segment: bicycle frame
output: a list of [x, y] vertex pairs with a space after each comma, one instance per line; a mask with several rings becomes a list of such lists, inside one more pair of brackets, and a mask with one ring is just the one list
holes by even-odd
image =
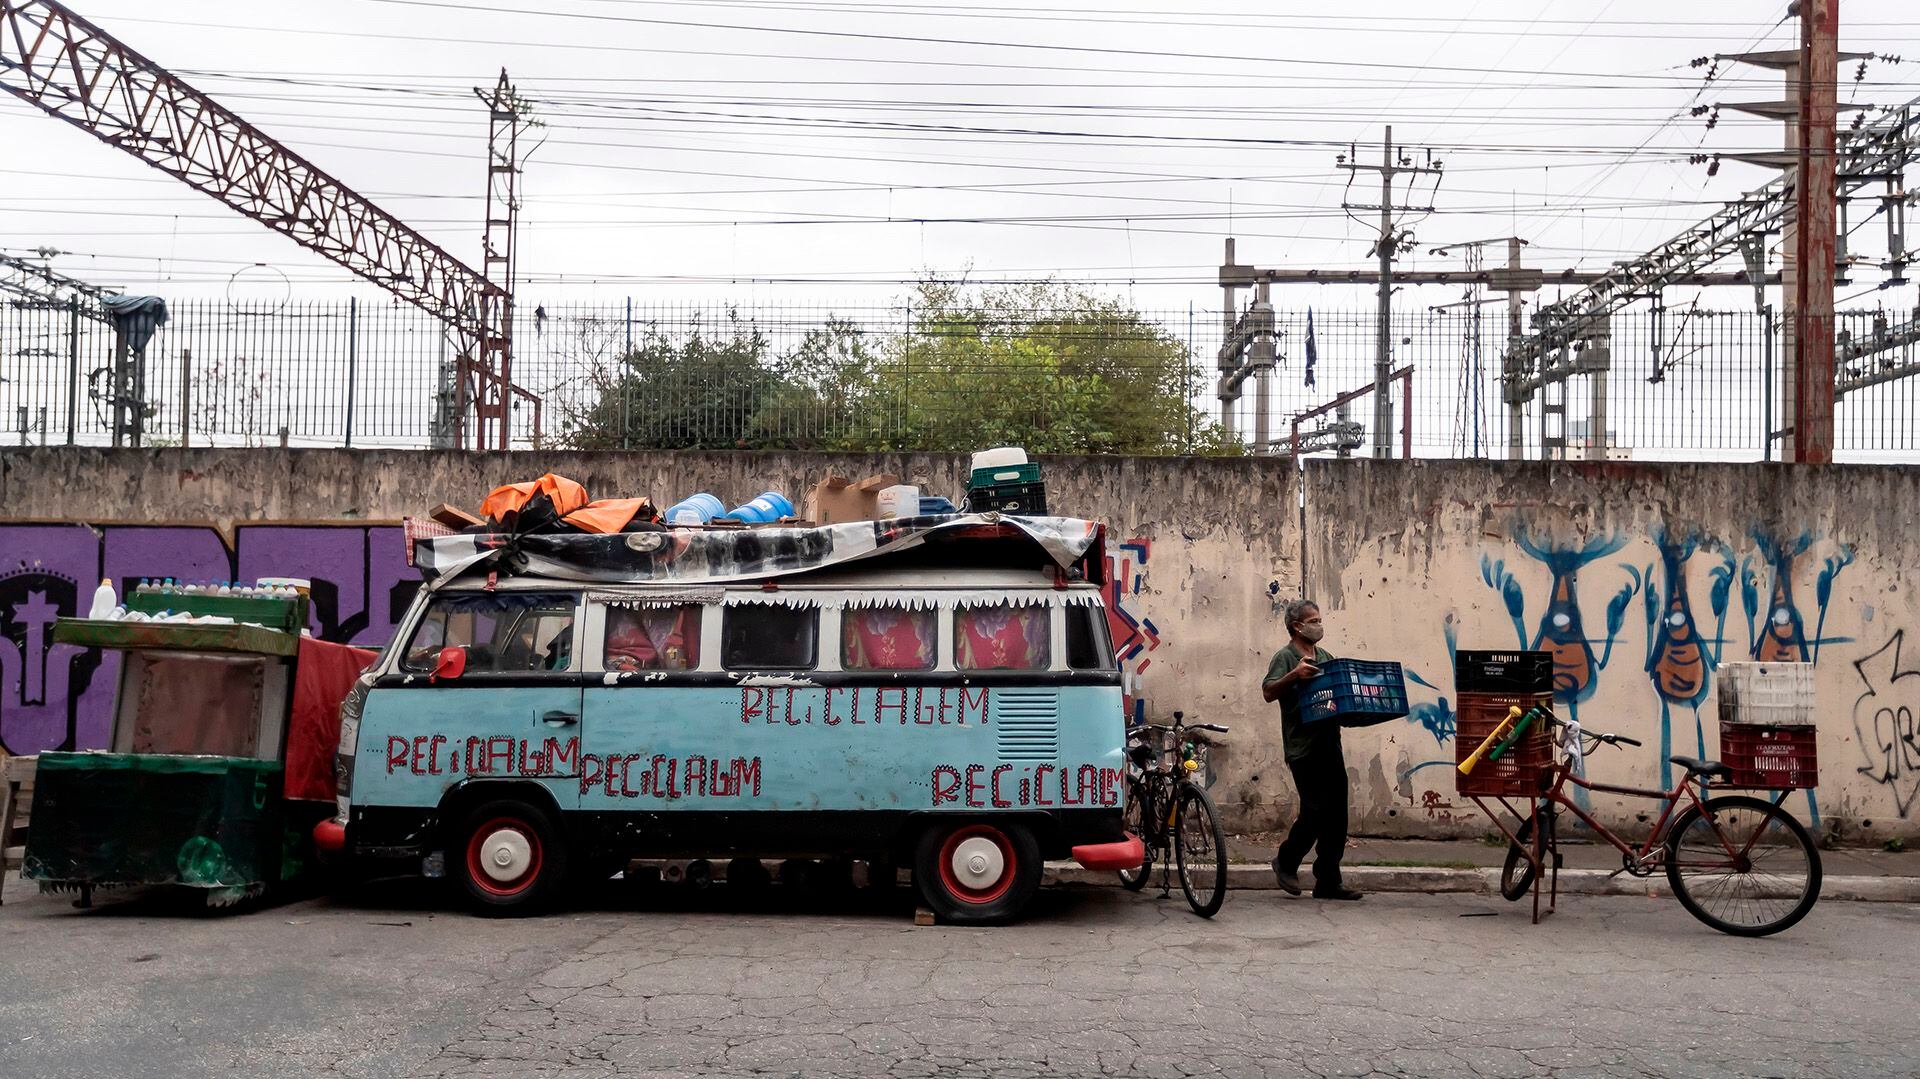
[[[1530, 838], [1524, 841], [1478, 796], [1471, 797], [1528, 861], [1536, 874], [1550, 878], [1549, 914], [1557, 904], [1558, 851], [1550, 868], [1545, 855], [1558, 844], [1539, 820], [1543, 806], [1561, 806], [1616, 849], [1635, 867], [1648, 873], [1666, 866], [1665, 850], [1669, 829], [1679, 813], [1683, 797], [1705, 820], [1714, 821], [1706, 812], [1705, 786], [1688, 773], [1667, 790], [1591, 782], [1576, 774], [1571, 760], [1561, 759], [1552, 767], [1552, 778], [1532, 800], [1532, 813], [1523, 814], [1502, 796], [1494, 799], [1518, 820], [1533, 820]], [[1634, 846], [1588, 812], [1564, 792], [1569, 784], [1584, 790], [1661, 801], [1662, 809], [1643, 844]], [[1736, 850], [1715, 822], [1714, 832], [1727, 856], [1737, 861], [1747, 858], [1758, 833], [1750, 837], [1741, 849]], [[1534, 921], [1539, 917], [1539, 896], [1535, 886]], [[1785, 798], [1784, 790], [1773, 797], [1776, 806]]]
[[1162, 869], [1163, 892], [1170, 889], [1173, 835], [1182, 784], [1192, 782], [1183, 771], [1179, 757], [1182, 738], [1187, 729], [1182, 720], [1177, 719], [1170, 725], [1148, 724], [1144, 726], [1162, 741], [1152, 764], [1141, 767], [1138, 777], [1129, 776], [1129, 797], [1144, 798], [1146, 811], [1142, 815], [1142, 825], [1150, 833], [1140, 837], [1147, 846], [1151, 857], [1147, 872], [1157, 863]]
[[[1690, 776], [1682, 778], [1668, 791], [1608, 784], [1591, 783], [1574, 773], [1569, 765], [1563, 762], [1555, 766], [1555, 779], [1544, 797], [1566, 809], [1625, 856], [1650, 869], [1662, 865], [1667, 827], [1676, 815], [1683, 793], [1691, 804], [1704, 810], [1704, 800], [1696, 793]], [[1663, 801], [1661, 813], [1653, 825], [1644, 844], [1636, 848], [1580, 807], [1577, 802], [1566, 797], [1563, 790], [1568, 783], [1588, 791], [1623, 795]]]

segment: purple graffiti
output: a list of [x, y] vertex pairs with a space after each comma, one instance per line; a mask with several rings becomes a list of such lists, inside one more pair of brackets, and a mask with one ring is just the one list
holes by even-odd
[[119, 654], [50, 642], [55, 618], [82, 614], [102, 576], [110, 578], [121, 595], [144, 578], [172, 577], [182, 581], [254, 580], [262, 576], [302, 577], [313, 581], [312, 631], [323, 639], [365, 645], [384, 644], [418, 586], [418, 575], [405, 565], [403, 531], [396, 526], [243, 524], [235, 527], [232, 551], [216, 528], [200, 526], [0, 524], [0, 749], [18, 755], [50, 750], [104, 748], [110, 732], [113, 697], [119, 674]]

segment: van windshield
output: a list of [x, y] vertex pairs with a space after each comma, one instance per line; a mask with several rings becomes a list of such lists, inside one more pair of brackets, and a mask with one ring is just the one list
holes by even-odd
[[410, 672], [432, 672], [444, 648], [454, 647], [466, 649], [465, 673], [511, 673], [571, 670], [575, 600], [570, 594], [498, 593], [483, 594], [455, 593], [435, 597], [410, 639], [400, 666]]

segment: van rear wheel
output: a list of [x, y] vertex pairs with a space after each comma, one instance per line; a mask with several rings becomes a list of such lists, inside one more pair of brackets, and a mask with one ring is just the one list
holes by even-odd
[[566, 844], [549, 812], [519, 799], [499, 799], [481, 804], [465, 815], [457, 833], [459, 854], [448, 862], [471, 904], [483, 914], [516, 914], [538, 909], [553, 902], [566, 879], [569, 859]]
[[954, 924], [996, 924], [1012, 920], [1022, 912], [1038, 888], [1041, 876], [1039, 844], [1029, 828], [1019, 823], [989, 823], [976, 821], [932, 826], [923, 833], [916, 850], [914, 880], [924, 900], [942, 921]]

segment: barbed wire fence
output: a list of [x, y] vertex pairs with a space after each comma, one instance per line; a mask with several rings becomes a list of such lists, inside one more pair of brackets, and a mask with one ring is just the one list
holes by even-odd
[[[628, 302], [525, 306], [517, 311], [513, 380], [541, 400], [539, 431], [527, 404], [515, 410], [514, 444], [595, 448], [967, 449], [1003, 440], [1061, 452], [1247, 453], [1256, 397], [1250, 383], [1227, 405], [1216, 397], [1222, 313], [1197, 307], [1089, 318], [1070, 310], [995, 311], [969, 318], [916, 311], [911, 303], [867, 306]], [[271, 309], [241, 310], [221, 300], [179, 299], [142, 354], [142, 444], [150, 446], [428, 447], [452, 346], [442, 325], [415, 309], [384, 301], [293, 301]], [[1591, 381], [1577, 378], [1565, 387], [1565, 433], [1574, 457], [1596, 442], [1622, 458], [1758, 461], [1779, 418], [1779, 321], [1764, 312], [1633, 309], [1613, 318], [1605, 432], [1591, 429]], [[111, 444], [112, 327], [70, 305], [12, 302], [0, 307], [0, 438], [9, 444]], [[1511, 421], [1502, 393], [1503, 312], [1453, 308], [1395, 314], [1392, 361], [1414, 367], [1411, 443], [1416, 457], [1505, 458]], [[1268, 387], [1268, 429], [1282, 449], [1296, 415], [1372, 383], [1377, 339], [1372, 309], [1314, 306], [1276, 311], [1277, 356]], [[1837, 408], [1836, 435], [1842, 460], [1920, 462], [1920, 378], [1897, 378], [1849, 391]], [[1874, 340], [1914, 312], [1855, 309], [1838, 316], [1841, 343]], [[1899, 372], [1920, 361], [1909, 342], [1842, 369]], [[1525, 457], [1539, 457], [1539, 400], [1523, 411]], [[1351, 418], [1366, 425], [1373, 410], [1357, 402]], [[1314, 362], [1307, 365], [1310, 309]]]

